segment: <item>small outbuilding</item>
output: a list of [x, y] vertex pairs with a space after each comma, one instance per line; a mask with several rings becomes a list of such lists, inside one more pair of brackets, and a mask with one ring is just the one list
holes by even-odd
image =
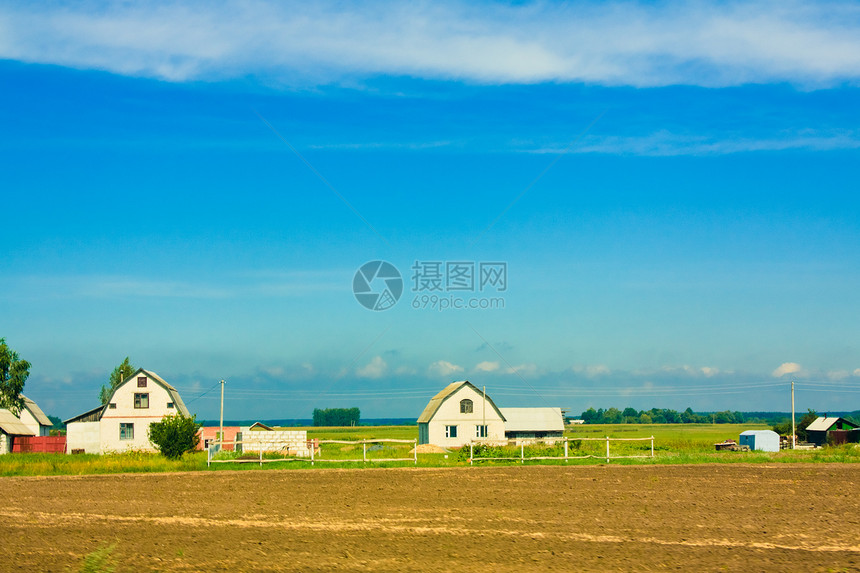
[[564, 424], [561, 408], [545, 407], [540, 408], [499, 408], [505, 420], [505, 437], [509, 439], [530, 439], [563, 438]]
[[744, 446], [748, 446], [750, 450], [759, 451], [778, 452], [780, 448], [780, 437], [776, 432], [769, 430], [750, 430], [740, 433], [739, 445]]
[[813, 421], [806, 429], [807, 437], [807, 441], [818, 446], [829, 444], [836, 445], [853, 442], [860, 440], [860, 431], [857, 424], [840, 417], [832, 417], [822, 416]]

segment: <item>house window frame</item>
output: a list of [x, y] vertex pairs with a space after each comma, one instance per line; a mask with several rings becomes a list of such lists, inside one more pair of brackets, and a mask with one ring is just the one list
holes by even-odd
[[140, 388], [146, 388], [147, 386], [147, 378], [144, 376], [137, 378], [137, 387]]
[[446, 425], [445, 428], [445, 437], [448, 438], [457, 438], [457, 425]]
[[109, 409], [116, 409], [117, 407], [116, 403], [114, 402], [110, 402], [108, 406]]
[[487, 438], [488, 436], [488, 425], [484, 424], [485, 425], [476, 425], [476, 438]]
[[149, 393], [134, 393], [134, 409], [149, 409]]
[[174, 409], [175, 407], [175, 403], [173, 402], [167, 402], [167, 408], [170, 409]]
[[122, 422], [119, 425], [119, 439], [122, 441], [129, 441], [134, 440], [134, 423]]
[[460, 401], [460, 414], [470, 414], [474, 412], [474, 404], [472, 400], [467, 398], [465, 398]]

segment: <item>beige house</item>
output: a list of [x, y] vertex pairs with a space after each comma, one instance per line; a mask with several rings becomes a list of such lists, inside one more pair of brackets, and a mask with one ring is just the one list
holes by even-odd
[[458, 381], [450, 384], [432, 398], [418, 419], [419, 435], [419, 444], [432, 444], [444, 447], [460, 447], [476, 439], [505, 440], [505, 418], [490, 398], [468, 381]]
[[48, 436], [52, 423], [35, 402], [22, 395], [24, 402], [24, 407], [17, 417], [10, 410], [0, 409], [0, 454], [12, 452], [12, 441], [15, 436]]
[[67, 448], [68, 452], [105, 453], [132, 450], [156, 451], [148, 437], [149, 425], [167, 416], [177, 414], [190, 415], [176, 389], [153, 372], [140, 369], [115, 388], [107, 404], [95, 408], [67, 421]]

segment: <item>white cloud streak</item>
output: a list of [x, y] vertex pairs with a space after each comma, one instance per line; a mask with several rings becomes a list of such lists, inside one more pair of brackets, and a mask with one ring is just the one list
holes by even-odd
[[678, 84], [716, 86], [779, 82], [818, 86], [857, 81], [860, 76], [860, 6], [844, 2], [803, 3], [792, 1], [646, 3], [642, 2], [501, 4], [456, 2], [418, 3], [372, 2], [356, 5], [331, 2], [287, 3], [248, 2], [152, 3], [98, 2], [72, 3], [7, 3], [0, 8], [0, 58], [89, 69], [173, 81], [211, 81], [255, 75], [286, 85], [317, 85], [379, 75], [394, 75], [485, 83], [580, 82], [605, 85], [658, 86]]

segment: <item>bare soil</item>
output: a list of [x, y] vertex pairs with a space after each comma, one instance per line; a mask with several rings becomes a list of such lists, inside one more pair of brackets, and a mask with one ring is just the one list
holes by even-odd
[[243, 471], [36, 478], [0, 478], [4, 494], [0, 571], [78, 571], [86, 554], [112, 543], [117, 571], [159, 570], [164, 571], [623, 571], [634, 570], [727, 571], [860, 571], [860, 467], [848, 465], [790, 465], [600, 466], [549, 466], [404, 469]]

